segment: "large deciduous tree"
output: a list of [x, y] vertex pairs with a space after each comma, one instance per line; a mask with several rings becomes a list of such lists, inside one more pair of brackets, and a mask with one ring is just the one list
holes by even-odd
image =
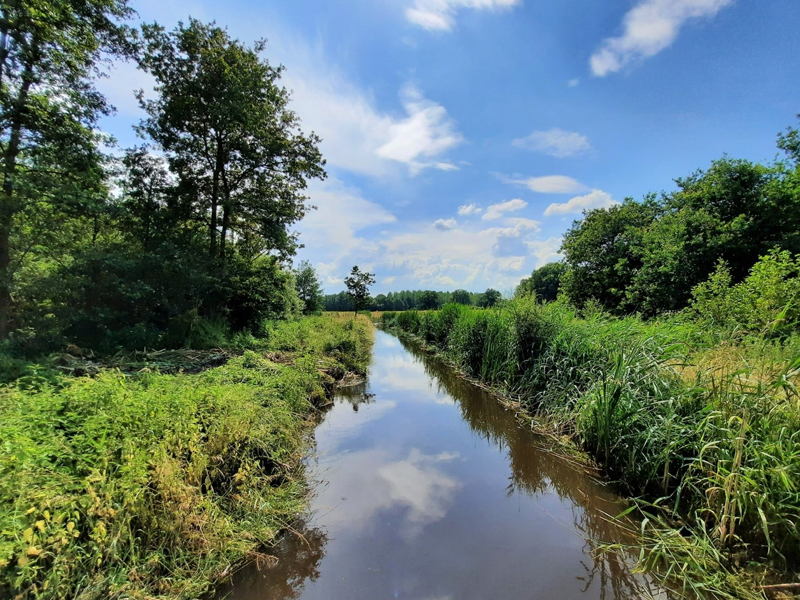
[[319, 137], [301, 133], [298, 116], [288, 108], [290, 95], [279, 83], [283, 67], [274, 67], [260, 56], [266, 45], [262, 40], [250, 48], [231, 38], [224, 28], [191, 20], [187, 26], [182, 24], [170, 33], [157, 24], [143, 26], [144, 48], [141, 65], [155, 77], [158, 99], [147, 101], [140, 92], [140, 100], [149, 117], [141, 124], [141, 131], [158, 143], [166, 153], [172, 170], [193, 193], [183, 196], [195, 218], [207, 226], [209, 255], [225, 262], [231, 238], [242, 239], [253, 254], [269, 252], [284, 260], [295, 253], [298, 243], [289, 227], [304, 217], [309, 207], [304, 192], [309, 178], [325, 178], [324, 163], [318, 147]]
[[127, 29], [120, 23], [132, 13], [125, 0], [10, 0], [0, 3], [0, 335], [7, 336], [11, 317], [13, 279], [20, 262], [14, 260], [16, 235], [23, 213], [55, 210], [76, 213], [84, 212], [105, 195], [100, 192], [105, 178], [95, 130], [99, 118], [112, 110], [92, 84], [98, 62], [104, 53], [127, 54], [132, 51]]

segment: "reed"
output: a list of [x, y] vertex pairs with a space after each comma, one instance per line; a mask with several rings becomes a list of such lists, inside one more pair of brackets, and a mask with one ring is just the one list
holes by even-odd
[[[402, 313], [387, 318], [386, 323], [425, 339], [469, 375], [518, 398], [526, 411], [546, 417], [592, 456], [603, 469], [649, 507], [663, 523], [682, 524], [677, 528], [651, 525], [647, 535], [648, 556], [683, 556], [691, 545], [714, 550], [716, 557], [685, 568], [671, 563], [667, 571], [697, 589], [698, 581], [722, 598], [731, 593], [735, 563], [754, 561], [785, 572], [800, 568], [800, 397], [796, 386], [800, 378], [797, 338], [776, 340], [712, 330], [682, 315], [647, 322], [635, 317], [613, 318], [596, 311], [582, 315], [562, 303], [540, 304], [531, 299], [519, 299], [492, 311], [454, 306], [421, 315]], [[724, 575], [703, 576], [717, 568]], [[684, 544], [680, 552], [668, 544]]]

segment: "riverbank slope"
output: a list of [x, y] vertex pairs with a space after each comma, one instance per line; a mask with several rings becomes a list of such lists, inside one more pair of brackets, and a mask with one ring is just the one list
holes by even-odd
[[211, 584], [244, 558], [255, 558], [305, 505], [306, 491], [300, 464], [318, 406], [326, 402], [339, 379], [366, 372], [372, 341], [372, 324], [366, 319], [318, 317], [279, 324], [268, 337], [225, 364], [196, 374], [162, 374], [145, 370], [132, 376], [106, 369], [93, 377], [25, 378], [0, 390], [0, 596], [12, 598], [194, 598], [208, 590]]
[[649, 516], [643, 529], [646, 566], [669, 572], [685, 587], [720, 598], [756, 598], [776, 578], [791, 582], [800, 560], [800, 407], [796, 385], [800, 369], [798, 340], [738, 339], [679, 316], [647, 322], [634, 317], [615, 318], [599, 313], [581, 316], [564, 303], [539, 304], [532, 299], [520, 299], [492, 311], [449, 304], [439, 311], [384, 313], [383, 324], [416, 336], [448, 358], [460, 371], [516, 400], [527, 414], [540, 417], [552, 430], [571, 439], [592, 456], [611, 478], [619, 481]]

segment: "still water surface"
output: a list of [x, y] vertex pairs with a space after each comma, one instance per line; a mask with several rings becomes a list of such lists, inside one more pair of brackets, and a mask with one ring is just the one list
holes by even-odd
[[360, 599], [455, 600], [459, 599], [628, 600], [664, 594], [633, 572], [633, 560], [627, 555], [593, 553], [600, 541], [620, 541], [623, 535], [606, 517], [620, 513], [623, 507], [610, 489], [563, 458], [544, 449], [544, 441], [516, 423], [514, 415], [480, 389], [467, 382], [437, 360], [378, 330], [367, 384], [342, 392], [315, 432], [316, 450], [308, 471], [317, 484], [308, 522], [297, 529], [301, 536], [289, 534], [274, 552], [278, 558], [276, 566], [244, 568], [220, 595], [235, 600], [355, 600]]

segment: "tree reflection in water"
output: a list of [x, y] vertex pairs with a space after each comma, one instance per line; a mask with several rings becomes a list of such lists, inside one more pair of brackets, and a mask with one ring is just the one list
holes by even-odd
[[535, 496], [555, 492], [561, 500], [570, 503], [573, 520], [571, 529], [585, 540], [585, 553], [592, 558], [591, 564], [582, 563], [586, 573], [582, 578], [586, 583], [584, 591], [589, 589], [593, 583], [599, 584], [600, 600], [638, 600], [644, 598], [667, 598], [666, 592], [648, 577], [636, 572], [637, 556], [632, 552], [600, 550], [604, 544], [635, 543], [630, 520], [618, 521], [613, 516], [620, 514], [624, 508], [619, 499], [606, 485], [556, 451], [548, 451], [546, 439], [519, 425], [513, 412], [507, 409], [487, 392], [469, 382], [443, 361], [424, 352], [415, 343], [405, 340], [401, 343], [423, 366], [427, 375], [436, 383], [439, 393], [446, 393], [457, 401], [462, 417], [475, 434], [506, 451], [511, 472], [508, 493]]
[[341, 388], [336, 391], [337, 399], [341, 399], [350, 403], [354, 411], [358, 412], [360, 405], [371, 404], [375, 402], [375, 395], [367, 392], [368, 386], [366, 381], [353, 385]]
[[[475, 435], [503, 453], [510, 472], [506, 493], [528, 498], [547, 515], [584, 542], [582, 568], [575, 573], [586, 597], [604, 600], [633, 600], [669, 597], [645, 576], [635, 572], [636, 556], [625, 551], [603, 552], [598, 549], [605, 543], [623, 544], [634, 540], [631, 533], [636, 527], [626, 527], [612, 518], [625, 508], [611, 489], [572, 461], [548, 449], [545, 439], [518, 425], [515, 416], [487, 393], [464, 379], [442, 361], [421, 352], [412, 344], [402, 343], [411, 356], [403, 355], [403, 363], [422, 365], [427, 379], [415, 381], [412, 372], [401, 372], [400, 376], [410, 378], [395, 388], [405, 390], [404, 383], [429, 386], [441, 396], [453, 399], [461, 418]], [[328, 541], [325, 531], [307, 526], [298, 528], [301, 535], [289, 535], [271, 552], [279, 559], [274, 566], [247, 569], [236, 576], [235, 600], [287, 600], [306, 595], [316, 598], [343, 597], [342, 593], [353, 593], [353, 588], [343, 591], [330, 579], [320, 578], [321, 564]], [[400, 488], [390, 487], [390, 491], [362, 485], [357, 477], [345, 478], [344, 489], [350, 484], [353, 494], [363, 494], [383, 507], [397, 506], [408, 512], [410, 490], [401, 486], [410, 484], [404, 472]], [[380, 464], [382, 447], [368, 444], [355, 451], [344, 451], [344, 457], [369, 456], [375, 464], [366, 468], [365, 477], [372, 477], [370, 469], [374, 469], [377, 478], [389, 468], [408, 461], [392, 456], [387, 464]], [[354, 410], [376, 402], [366, 383], [339, 390], [337, 406], [350, 404]], [[445, 572], [429, 571], [416, 565], [415, 582], [427, 593], [429, 587], [439, 585]], [[547, 511], [548, 499], [558, 498], [564, 508], [559, 517]], [[353, 421], [351, 412], [338, 413], [340, 428]], [[522, 562], [537, 559], [534, 555], [521, 555], [518, 549], [515, 557]], [[464, 562], [483, 555], [465, 549]], [[401, 491], [403, 502], [398, 503], [390, 492]], [[399, 560], [393, 566], [401, 570], [410, 563]], [[455, 528], [471, 526], [467, 521], [454, 523]], [[340, 457], [337, 464], [357, 468]], [[354, 579], [360, 586], [368, 583], [359, 576]], [[393, 538], [378, 536], [380, 543]], [[235, 589], [228, 587], [219, 598]], [[364, 514], [362, 521], [369, 522], [370, 516]], [[332, 546], [330, 556], [338, 556]], [[463, 539], [455, 532], [452, 539]], [[517, 549], [531, 546], [516, 544]], [[348, 551], [359, 547], [344, 546]], [[333, 563], [341, 569], [342, 561]]]
[[[246, 600], [263, 600], [267, 599], [292, 600], [300, 597], [306, 583], [315, 581], [320, 575], [319, 566], [324, 554], [328, 537], [322, 529], [309, 527], [303, 522], [296, 523], [293, 531], [283, 536], [281, 540], [269, 553], [275, 559], [265, 566], [252, 565], [235, 577], [235, 586], [236, 598]], [[234, 589], [233, 584], [229, 584], [218, 591], [215, 597], [219, 600], [227, 597]]]

